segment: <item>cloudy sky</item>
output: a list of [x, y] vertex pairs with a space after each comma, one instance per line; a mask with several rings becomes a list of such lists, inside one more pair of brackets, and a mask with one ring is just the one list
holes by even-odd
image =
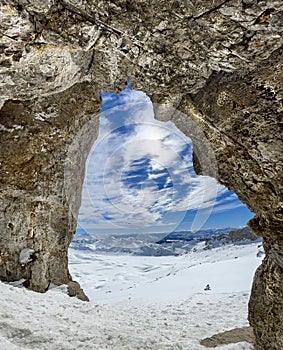
[[192, 163], [192, 145], [190, 139], [183, 134], [170, 122], [165, 123], [154, 120], [151, 101], [144, 93], [132, 90], [128, 87], [118, 95], [103, 92], [102, 96], [103, 100], [99, 136], [92, 148], [87, 161], [85, 179], [83, 187], [82, 205], [80, 209], [77, 232], [100, 233], [169, 232], [173, 230], [197, 230], [203, 228], [237, 227], [244, 226], [253, 215], [237, 198], [234, 193], [219, 185], [212, 178], [195, 175]]

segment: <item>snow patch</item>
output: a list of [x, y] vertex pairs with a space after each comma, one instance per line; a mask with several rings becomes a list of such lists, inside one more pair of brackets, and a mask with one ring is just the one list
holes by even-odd
[[51, 109], [47, 110], [47, 114], [46, 112], [42, 112], [36, 113], [34, 119], [42, 121], [45, 121], [50, 118], [54, 118], [58, 116], [58, 111], [55, 109]]
[[19, 258], [19, 261], [22, 266], [26, 266], [26, 265], [34, 260], [34, 255], [35, 251], [33, 249], [27, 248], [25, 248], [21, 250]]
[[15, 124], [10, 128], [6, 128], [4, 125], [0, 124], [0, 131], [5, 131], [11, 133], [15, 131], [24, 129], [24, 126], [23, 125], [19, 125]]

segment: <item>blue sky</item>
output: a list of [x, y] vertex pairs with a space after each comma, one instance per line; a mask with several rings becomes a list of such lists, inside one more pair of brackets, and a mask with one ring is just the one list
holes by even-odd
[[236, 195], [217, 183], [214, 179], [204, 176], [197, 176], [194, 171], [192, 161], [192, 142], [170, 122], [160, 122], [155, 120], [151, 101], [143, 92], [131, 90], [129, 86], [118, 95], [106, 92], [102, 93], [103, 104], [101, 112], [99, 136], [92, 148], [87, 160], [85, 180], [83, 186], [82, 204], [79, 215], [77, 232], [100, 233], [168, 232], [175, 230], [196, 230], [206, 228], [235, 227], [244, 226], [253, 215], [238, 199]]

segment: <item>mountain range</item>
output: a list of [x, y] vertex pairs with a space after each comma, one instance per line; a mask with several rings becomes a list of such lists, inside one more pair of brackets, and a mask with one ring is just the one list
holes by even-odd
[[210, 249], [228, 244], [241, 245], [257, 241], [261, 243], [261, 238], [254, 235], [248, 226], [240, 229], [225, 228], [213, 229], [206, 229], [195, 232], [189, 231], [178, 231], [169, 233], [127, 234], [112, 235], [102, 234], [88, 234], [86, 233], [75, 236], [70, 247], [76, 250], [90, 250], [99, 254], [126, 254], [142, 256], [155, 256], [182, 255], [194, 250], [199, 243], [203, 243], [205, 251]]

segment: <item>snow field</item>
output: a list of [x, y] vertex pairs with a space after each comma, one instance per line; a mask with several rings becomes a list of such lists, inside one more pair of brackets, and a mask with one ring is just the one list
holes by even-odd
[[[77, 279], [93, 301], [88, 303], [66, 296], [66, 286], [53, 287], [44, 295], [21, 288], [16, 287], [19, 283], [12, 285], [0, 283], [0, 349], [7, 350], [85, 350], [202, 350], [207, 349], [198, 342], [202, 339], [233, 328], [247, 326], [247, 307], [253, 274], [262, 259], [255, 256], [258, 250], [257, 243], [244, 246], [228, 246], [206, 251], [199, 247], [199, 251], [176, 257], [149, 257], [114, 255], [98, 255], [90, 251], [70, 250], [70, 269], [74, 279]], [[219, 350], [251, 350], [253, 345], [244, 342], [216, 347]], [[209, 283], [212, 290], [205, 292], [204, 288]]]
[[[178, 299], [155, 301], [133, 300], [121, 303], [100, 306], [70, 298], [58, 288], [49, 291], [45, 294], [39, 294], [26, 290], [0, 283], [1, 299], [0, 348], [7, 350], [35, 349], [40, 350], [75, 350], [80, 349], [107, 350], [202, 350], [206, 348], [199, 344], [200, 339], [210, 336], [216, 333], [236, 327], [246, 326], [248, 292], [214, 294], [206, 293], [196, 294], [184, 299]], [[221, 350], [247, 350], [252, 349], [251, 345], [245, 342], [217, 347]]]
[[250, 290], [254, 273], [262, 258], [257, 258], [258, 244], [254, 243], [243, 246], [226, 246], [209, 250], [203, 250], [201, 244], [198, 251], [180, 256], [164, 256], [158, 257], [119, 255], [99, 255], [91, 251], [79, 251], [70, 249], [69, 257], [70, 271], [72, 275], [81, 285], [90, 299], [100, 304], [114, 303], [131, 299], [147, 298], [151, 300], [172, 297], [178, 298], [203, 292], [206, 285], [209, 284], [213, 293], [230, 293]]

